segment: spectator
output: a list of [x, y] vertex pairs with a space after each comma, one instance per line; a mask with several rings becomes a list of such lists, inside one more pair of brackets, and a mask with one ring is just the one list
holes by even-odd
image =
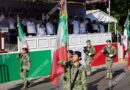
[[3, 14], [0, 16], [0, 27], [9, 27], [9, 22], [7, 17]]
[[25, 16], [22, 20], [23, 29], [27, 36], [27, 21], [28, 21], [26, 17]]
[[44, 25], [43, 25], [42, 21], [38, 21], [40, 22], [37, 24], [37, 35], [40, 36], [45, 36], [46, 34]]
[[95, 33], [99, 32], [98, 23], [97, 25], [96, 21], [93, 21], [92, 25], [94, 33]]
[[44, 24], [46, 18], [44, 13], [42, 13], [42, 20]]
[[35, 23], [31, 17], [29, 21], [27, 21], [27, 31], [28, 35], [36, 36], [36, 27]]
[[47, 35], [54, 35], [54, 28], [51, 20], [50, 20], [46, 23]]
[[16, 26], [16, 22], [14, 18], [15, 17], [10, 16], [8, 19], [9, 23], [9, 33], [10, 39], [10, 43], [15, 43], [17, 40], [17, 35]]
[[80, 25], [79, 24], [78, 17], [74, 17], [76, 18], [72, 21], [73, 29], [73, 34], [79, 34], [79, 27]]
[[103, 23], [99, 23], [99, 29], [101, 33], [105, 33], [105, 29]]
[[15, 20], [11, 15], [8, 20], [9, 20], [9, 30], [11, 34], [14, 34], [16, 29], [15, 25], [16, 21]]
[[68, 33], [71, 34], [73, 33], [73, 29], [72, 20], [72, 16], [70, 16], [68, 20], [68, 24], [69, 22], [68, 27]]
[[86, 24], [82, 18], [80, 18], [80, 34], [85, 34], [86, 32]]
[[93, 33], [92, 24], [90, 20], [91, 19], [88, 19], [87, 30], [89, 33]]

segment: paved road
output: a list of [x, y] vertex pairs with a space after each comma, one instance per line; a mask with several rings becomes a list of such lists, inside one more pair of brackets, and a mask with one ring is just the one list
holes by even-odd
[[[124, 69], [125, 67], [125, 63], [120, 63], [113, 66], [114, 71], [113, 74], [114, 77], [113, 80], [106, 80], [105, 78], [106, 72], [105, 68], [101, 68], [93, 72], [91, 76], [89, 78], [88, 76], [89, 84], [89, 88], [87, 89], [92, 90], [130, 90], [130, 74], [129, 72], [125, 72]], [[61, 82], [56, 86], [52, 86], [49, 81], [48, 78], [45, 78], [37, 82], [34, 81], [36, 80], [32, 81], [35, 82], [31, 87], [26, 90], [62, 90], [62, 86]], [[19, 89], [23, 86], [20, 84], [19, 84], [15, 86], [14, 87], [9, 89], [10, 90], [21, 90]]]

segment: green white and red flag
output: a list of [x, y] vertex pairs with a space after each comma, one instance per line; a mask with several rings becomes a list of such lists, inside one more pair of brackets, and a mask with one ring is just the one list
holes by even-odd
[[129, 24], [130, 26], [129, 22], [129, 18], [130, 12], [129, 12], [126, 19], [124, 26], [125, 26], [124, 31], [123, 40], [123, 44], [124, 50], [125, 52], [128, 48], [128, 38], [130, 38], [130, 29]]
[[18, 31], [19, 45], [19, 49], [21, 53], [22, 48], [28, 48], [28, 52], [29, 51], [29, 47], [27, 42], [25, 38], [26, 38], [26, 36], [24, 32], [23, 31], [19, 18], [19, 16], [17, 16], [17, 23]]
[[58, 32], [56, 40], [56, 47], [53, 53], [52, 69], [51, 70], [50, 79], [52, 84], [55, 85], [58, 83], [61, 77], [63, 72], [64, 72], [64, 67], [63, 67], [57, 63], [61, 60], [67, 61], [66, 60], [68, 59], [67, 52], [68, 35], [68, 20], [67, 7], [66, 0], [61, 0], [61, 4], [60, 15], [59, 19]]

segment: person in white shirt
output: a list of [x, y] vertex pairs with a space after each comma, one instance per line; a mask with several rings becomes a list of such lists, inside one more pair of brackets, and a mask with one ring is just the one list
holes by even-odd
[[101, 33], [105, 33], [105, 29], [103, 23], [101, 23], [100, 22], [99, 27]]
[[15, 24], [16, 23], [14, 19], [15, 18], [10, 17], [9, 20], [9, 29], [11, 30], [15, 30], [16, 29]]
[[23, 26], [23, 30], [26, 35], [27, 35], [27, 23], [28, 19], [25, 17], [24, 16], [21, 22]]
[[85, 34], [86, 32], [86, 25], [85, 21], [81, 18], [80, 21], [80, 34]]
[[31, 35], [32, 36], [36, 36], [36, 28], [35, 23], [31, 18], [28, 22], [27, 20], [27, 32], [29, 36]]
[[42, 13], [42, 20], [44, 24], [46, 18], [44, 13]]
[[9, 21], [7, 17], [3, 14], [0, 16], [0, 27], [9, 27]]
[[52, 23], [50, 19], [46, 24], [47, 34], [48, 35], [54, 35], [54, 28]]
[[11, 14], [8, 18], [9, 26], [9, 39], [10, 43], [14, 43], [17, 42], [17, 35], [16, 24], [15, 26], [16, 22], [13, 16]]
[[79, 28], [80, 24], [77, 17], [74, 17], [76, 18], [72, 21], [73, 29], [73, 34], [79, 34], [80, 30], [79, 32]]
[[42, 21], [38, 21], [40, 22], [37, 24], [37, 35], [40, 36], [45, 36], [46, 34], [44, 25], [43, 25]]
[[96, 21], [93, 21], [92, 25], [93, 29], [93, 31], [97, 33], [98, 32], [99, 32], [98, 22], [97, 24]]

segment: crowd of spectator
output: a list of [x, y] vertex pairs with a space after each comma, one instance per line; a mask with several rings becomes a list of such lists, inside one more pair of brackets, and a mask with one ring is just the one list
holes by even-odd
[[[37, 17], [36, 18], [29, 16], [31, 17], [21, 16], [20, 17], [20, 21], [22, 25], [24, 33], [27, 35], [25, 36], [41, 36], [52, 35], [56, 35], [57, 33], [57, 32], [58, 27], [59, 19], [58, 17], [50, 17], [47, 21], [45, 15], [43, 14], [42, 13], [41, 18]], [[89, 20], [91, 19], [86, 18], [86, 19], [76, 16], [72, 17], [71, 15], [68, 19], [68, 30], [69, 34], [79, 34], [96, 33], [105, 33], [106, 31], [105, 24], [101, 22], [93, 21]], [[13, 16], [13, 15], [8, 16], [8, 17], [3, 14], [1, 14], [0, 19], [0, 27], [8, 27], [9, 31], [9, 35], [10, 34], [13, 36], [17, 35], [17, 16]]]

